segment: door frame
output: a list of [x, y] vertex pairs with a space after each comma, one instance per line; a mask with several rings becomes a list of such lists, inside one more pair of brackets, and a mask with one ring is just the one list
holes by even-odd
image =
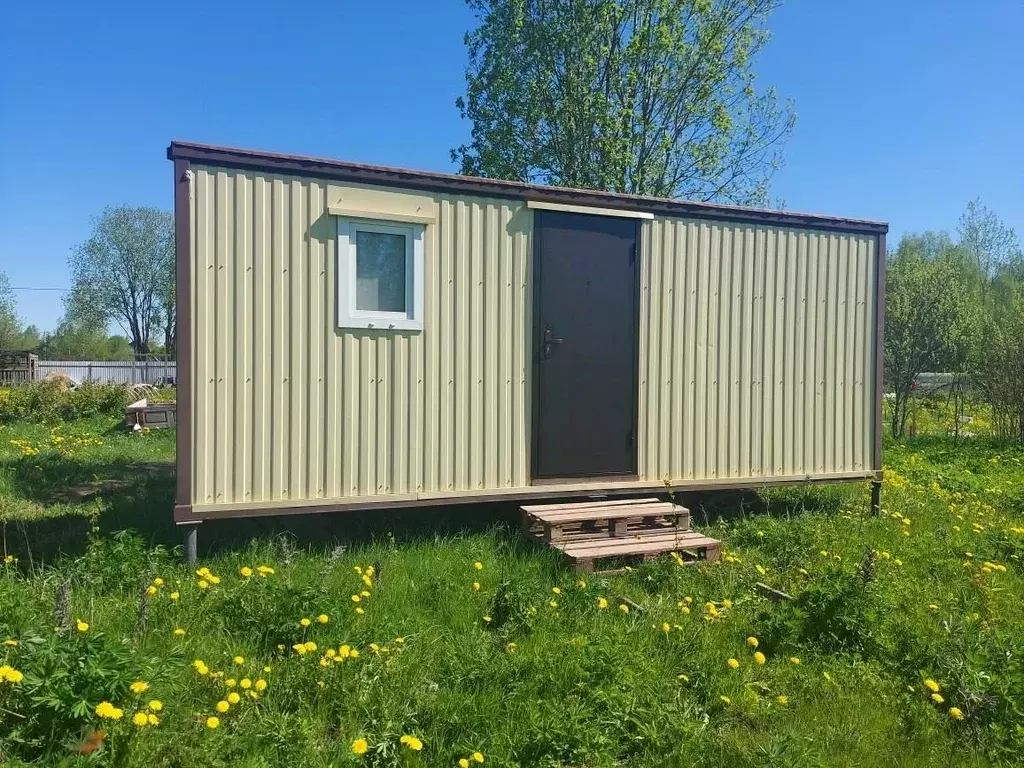
[[[552, 476], [538, 476], [541, 374], [540, 339], [542, 334], [541, 325], [541, 290], [543, 275], [541, 245], [541, 232], [546, 211], [542, 209], [535, 209], [533, 221], [533, 281], [530, 344], [530, 356], [532, 360], [530, 474], [531, 485], [555, 483], [583, 479], [592, 481], [606, 478], [610, 481], [617, 482], [639, 479], [639, 365], [641, 297], [641, 255], [642, 219], [634, 218], [633, 273], [632, 297], [634, 302], [631, 365], [633, 373], [631, 378], [632, 424], [632, 443], [630, 455], [631, 470], [621, 473], [596, 473], [592, 475]], [[570, 212], [582, 216], [599, 216], [600, 214]]]

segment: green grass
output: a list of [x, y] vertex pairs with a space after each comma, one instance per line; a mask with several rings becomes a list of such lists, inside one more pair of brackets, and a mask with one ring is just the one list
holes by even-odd
[[[619, 576], [587, 578], [584, 586], [550, 553], [521, 540], [504, 509], [335, 518], [304, 526], [294, 519], [252, 538], [252, 524], [234, 523], [200, 535], [210, 550], [202, 562], [221, 580], [205, 589], [172, 551], [154, 542], [174, 540], [158, 527], [169, 516], [172, 474], [149, 470], [128, 486], [104, 482], [134, 477], [129, 462], [166, 463], [173, 450], [173, 434], [121, 435], [96, 422], [65, 427], [102, 436], [103, 442], [68, 455], [46, 451], [27, 457], [9, 439], [41, 441], [50, 430], [18, 424], [0, 431], [0, 516], [26, 526], [91, 508], [88, 519], [102, 521], [77, 557], [23, 559], [0, 569], [0, 638], [20, 641], [0, 652], [24, 680], [0, 685], [0, 752], [8, 762], [88, 762], [73, 752], [91, 728], [103, 727], [107, 741], [89, 760], [110, 765], [454, 765], [477, 749], [496, 766], [705, 766], [980, 765], [1016, 762], [1024, 746], [1024, 450], [985, 442], [930, 438], [887, 446], [886, 515], [870, 517], [867, 487], [856, 486], [689, 499], [697, 524], [726, 542], [727, 563], [683, 568], [666, 558]], [[258, 701], [244, 696], [213, 731], [203, 725], [227, 691], [225, 679], [268, 681]], [[86, 478], [104, 489], [88, 501], [57, 500], [60, 485]], [[129, 718], [152, 697], [163, 701], [159, 725], [136, 728]], [[326, 648], [358, 647], [360, 658], [319, 664]], [[104, 699], [125, 710], [120, 721], [100, 721], [93, 709]], [[759, 580], [794, 596], [772, 604], [754, 588]], [[139, 535], [111, 533], [112, 525], [134, 517]], [[241, 567], [272, 566], [274, 575], [244, 578]], [[403, 733], [423, 739], [419, 754], [399, 743]], [[756, 637], [767, 663], [756, 665], [747, 637]], [[929, 700], [926, 678], [941, 685], [942, 704]], [[349, 747], [357, 737], [368, 740], [368, 753], [356, 758]], [[198, 658], [223, 678], [199, 675], [191, 664]], [[368, 589], [353, 568], [376, 568]], [[291, 646], [312, 640], [318, 651], [299, 655]], [[151, 598], [142, 594], [157, 576], [165, 582]], [[151, 686], [141, 697], [128, 689], [136, 679]], [[620, 612], [623, 597], [643, 608]], [[719, 618], [705, 620], [711, 601]]]

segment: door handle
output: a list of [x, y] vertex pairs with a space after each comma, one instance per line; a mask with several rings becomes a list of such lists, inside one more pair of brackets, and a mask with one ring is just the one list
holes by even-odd
[[552, 330], [548, 328], [544, 330], [543, 338], [542, 355], [543, 359], [548, 359], [551, 357], [552, 349], [552, 345], [564, 343], [562, 338], [554, 337]]

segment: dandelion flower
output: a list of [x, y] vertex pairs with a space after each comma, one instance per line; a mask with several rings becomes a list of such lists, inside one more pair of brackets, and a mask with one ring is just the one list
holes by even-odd
[[606, 598], [602, 597], [598, 597], [597, 601], [597, 605], [599, 609], [603, 610], [608, 607], [608, 602]]
[[685, 615], [689, 615], [691, 611], [689, 606], [685, 605], [684, 604], [681, 608], [681, 612]]
[[509, 653], [515, 653], [518, 648], [517, 644], [514, 642], [509, 642], [506, 646], [506, 651]]
[[147, 713], [139, 711], [134, 714], [132, 720], [133, 724], [138, 727], [145, 727], [148, 723]]
[[83, 633], [88, 631], [90, 625], [86, 622], [80, 619], [76, 619], [76, 628], [78, 632]]
[[356, 607], [355, 609], [355, 613], [359, 615], [363, 615], [365, 612], [363, 608], [361, 607]]
[[798, 665], [801, 663], [799, 657], [789, 657], [789, 661], [791, 664]]
[[549, 601], [549, 606], [554, 609], [558, 607], [558, 603], [557, 601], [552, 599], [553, 600]]
[[780, 695], [776, 697], [776, 702], [781, 706], [786, 706], [788, 703], [788, 697], [784, 695]]
[[618, 609], [624, 614], [628, 614], [630, 609], [629, 610], [629, 606], [624, 603], [623, 603], [618, 606]]
[[100, 717], [106, 719], [119, 720], [123, 715], [123, 710], [114, 706], [113, 704], [108, 701], [103, 701], [95, 707], [95, 714]]
[[577, 580], [576, 584], [577, 588], [581, 589], [585, 589], [587, 586], [587, 582], [581, 579]]
[[370, 592], [366, 590], [362, 590], [360, 593], [361, 596], [365, 598], [369, 598], [372, 594]]
[[948, 714], [951, 719], [960, 720], [964, 720], [964, 714], [958, 707], [952, 707], [948, 709]]
[[926, 679], [924, 682], [925, 687], [927, 687], [931, 691], [936, 693], [941, 690], [941, 686], [937, 682], [932, 679]]
[[206, 721], [205, 724], [208, 729], [215, 729], [219, 727], [220, 721], [218, 717], [214, 716], [209, 716]]
[[237, 685], [237, 681], [233, 678], [229, 678], [224, 681], [226, 687], [233, 688]]
[[312, 641], [308, 641], [303, 644], [306, 652], [315, 652], [317, 649], [317, 644]]
[[228, 703], [233, 704], [238, 704], [240, 701], [240, 696], [237, 692], [233, 691], [227, 695], [226, 699]]
[[730, 705], [731, 701], [730, 697], [723, 695], [718, 698], [722, 701], [722, 703], [726, 705]]
[[157, 586], [149, 585], [146, 590], [146, 594], [151, 597], [156, 595], [158, 592]]
[[722, 604], [723, 608], [727, 609], [727, 610], [732, 608], [733, 606], [733, 602], [729, 599], [727, 598], [722, 600]]
[[248, 566], [244, 566], [239, 570], [239, 574], [244, 578], [250, 578], [253, 574], [253, 570]]
[[179, 599], [180, 595], [181, 594], [177, 591], [172, 591], [169, 596], [171, 600], [176, 601]]
[[304, 627], [309, 627], [311, 624], [311, 620], [306, 617], [302, 617], [299, 622], [300, 626]]
[[473, 568], [476, 570], [481, 570], [485, 567], [484, 566], [482, 562], [477, 561], [473, 563]]
[[747, 638], [746, 642], [748, 646], [755, 649], [759, 647], [759, 642], [756, 637], [751, 636]]
[[182, 628], [174, 628], [173, 633], [174, 635], [180, 637], [185, 635], [186, 634], [186, 630]]
[[933, 702], [937, 704], [944, 704], [944, 699], [942, 695], [938, 693], [932, 693], [930, 697]]
[[357, 594], [353, 594], [351, 597], [352, 602], [358, 603], [362, 600], [361, 596]]
[[473, 760], [478, 763], [484, 763], [485, 761], [484, 755], [480, 751], [475, 751], [472, 755]]
[[755, 652], [753, 657], [755, 662], [759, 665], [765, 664], [766, 658], [762, 652], [758, 651]]
[[197, 585], [200, 590], [206, 590], [209, 586], [209, 582], [204, 579], [200, 579], [197, 583]]
[[24, 676], [22, 672], [6, 664], [1, 666], [0, 667], [0, 682], [6, 681], [15, 684], [20, 683], [23, 679]]
[[732, 669], [737, 669], [740, 667], [740, 663], [736, 658], [731, 658], [727, 660], [727, 665]]
[[470, 768], [470, 763], [469, 759], [465, 758], [460, 758], [458, 762], [459, 768]]
[[160, 721], [157, 715], [150, 713], [147, 715], [147, 719], [148, 725], [153, 726], [158, 725]]
[[366, 753], [368, 749], [368, 741], [364, 738], [358, 738], [353, 741], [351, 745], [351, 751], [356, 755], [362, 755]]
[[152, 711], [157, 712], [162, 710], [163, 706], [162, 701], [154, 699], [148, 702], [148, 708]]
[[488, 615], [484, 615], [482, 618], [484, 622], [489, 624], [492, 620], [492, 617]]
[[317, 622], [321, 624], [327, 624], [329, 621], [329, 616], [326, 614], [321, 614], [317, 616]]
[[403, 735], [400, 739], [400, 743], [404, 744], [410, 749], [417, 752], [422, 750], [423, 746], [423, 742], [417, 737], [410, 735]]
[[15, 639], [9, 639], [4, 641], [4, 646], [15, 647], [19, 646], [19, 641]]
[[274, 575], [275, 572], [273, 568], [263, 565], [259, 565], [256, 570], [261, 577], [264, 577], [268, 575]]
[[248, 678], [243, 678], [239, 683], [239, 687], [243, 689], [249, 689], [252, 685], [252, 681]]
[[552, 593], [556, 595], [560, 595], [561, 594], [561, 590], [559, 587], [555, 586], [556, 587], [552, 587]]
[[244, 657], [240, 656], [237, 656], [233, 657], [233, 663], [237, 665], [242, 665], [246, 662], [245, 661]]
[[349, 654], [351, 658], [358, 658], [360, 655], [359, 649], [354, 648], [350, 650], [350, 654]]
[[265, 690], [267, 686], [267, 681], [261, 678], [256, 680], [253, 686], [257, 692], [261, 692]]
[[219, 713], [225, 713], [229, 711], [230, 705], [228, 701], [224, 700], [221, 700], [216, 703], [215, 708]]
[[472, 587], [473, 591], [479, 591], [481, 586], [479, 582], [473, 582]]
[[153, 581], [153, 584], [158, 587], [162, 586], [165, 584], [164, 580], [160, 577], [155, 577]]
[[197, 673], [203, 676], [209, 674], [209, 667], [201, 660], [197, 659], [193, 661], [193, 666]]
[[150, 688], [149, 684], [143, 681], [139, 680], [134, 682], [129, 686], [131, 691], [136, 694], [140, 694], [144, 692]]

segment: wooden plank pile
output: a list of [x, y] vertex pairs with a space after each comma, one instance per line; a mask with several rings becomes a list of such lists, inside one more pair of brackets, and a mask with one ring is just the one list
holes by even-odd
[[718, 559], [720, 543], [690, 529], [690, 511], [679, 505], [654, 498], [642, 498], [558, 504], [527, 505], [521, 507], [524, 529], [527, 534], [562, 552], [578, 571], [610, 572], [617, 570], [614, 566], [629, 560], [648, 560], [670, 552], [677, 552], [688, 561], [706, 560], [711, 561]]

